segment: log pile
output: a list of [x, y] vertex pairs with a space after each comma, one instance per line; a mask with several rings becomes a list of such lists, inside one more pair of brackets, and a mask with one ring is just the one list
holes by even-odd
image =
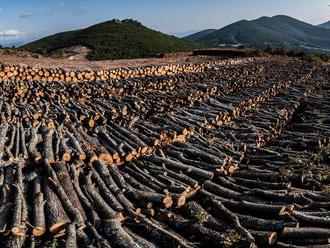
[[0, 245], [4, 247], [147, 247], [328, 247], [330, 238], [329, 223], [330, 200], [329, 191], [330, 140], [329, 69], [290, 58], [284, 63], [271, 59], [232, 65], [187, 73], [115, 80], [100, 82], [95, 78], [87, 82], [77, 79], [79, 83], [44, 82], [41, 78], [7, 80], [0, 85]]
[[107, 70], [96, 70], [82, 71], [70, 69], [55, 68], [44, 68], [35, 66], [17, 65], [8, 65], [0, 64], [0, 82], [34, 80], [44, 82], [88, 82], [126, 79], [139, 78], [143, 78], [151, 76], [160, 76], [203, 72], [209, 68], [230, 65], [245, 63], [255, 60], [254, 58], [244, 58], [246, 59], [225, 60], [213, 62], [178, 64], [158, 65], [153, 65], [133, 68], [119, 68]]

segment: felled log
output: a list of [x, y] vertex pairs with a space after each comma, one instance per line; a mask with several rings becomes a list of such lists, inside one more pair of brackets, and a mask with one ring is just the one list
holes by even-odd
[[298, 228], [284, 228], [280, 235], [281, 238], [328, 238], [330, 237], [330, 233], [329, 229], [324, 228], [310, 227], [302, 227]]
[[10, 221], [9, 217], [9, 213], [10, 213], [13, 206], [12, 197], [13, 197], [13, 193], [14, 187], [13, 189], [14, 179], [14, 170], [12, 166], [8, 166], [5, 170], [4, 181], [3, 185], [1, 189], [1, 200], [4, 204], [0, 207], [0, 233], [2, 233], [6, 231], [9, 227], [9, 221]]
[[[66, 212], [68, 213], [69, 217], [73, 219], [73, 220], [77, 225], [79, 229], [83, 229], [85, 227], [85, 223], [83, 213], [80, 212], [78, 208], [75, 207], [68, 196], [63, 187], [57, 175], [50, 164], [46, 160], [43, 164], [46, 171], [49, 176], [50, 181], [53, 183], [54, 189], [56, 192]], [[77, 199], [72, 198], [74, 199], [72, 201], [76, 201]], [[74, 195], [74, 191], [70, 193]]]
[[59, 163], [54, 163], [52, 167], [54, 170], [56, 174], [60, 184], [61, 184], [65, 192], [73, 206], [74, 207], [81, 213], [84, 219], [86, 219], [85, 213], [81, 205], [81, 204], [72, 184], [72, 181], [69, 174], [67, 167], [65, 163]]
[[33, 219], [33, 230], [32, 232], [34, 236], [38, 237], [43, 235], [46, 231], [46, 224], [45, 207], [45, 203], [46, 203], [42, 189], [41, 191], [42, 181], [41, 179], [38, 175], [34, 180], [34, 188], [33, 193], [34, 197], [33, 206], [34, 206], [33, 213], [34, 218]]
[[66, 233], [67, 234], [66, 241], [66, 245], [65, 243], [66, 248], [76, 248], [77, 246], [77, 237], [75, 225], [71, 224], [68, 224], [66, 230], [67, 230]]
[[39, 143], [41, 138], [39, 134], [38, 136], [38, 131], [41, 125], [42, 124], [38, 124], [36, 127], [32, 127], [30, 130], [30, 138], [28, 148], [29, 152], [35, 161], [37, 161], [41, 159], [41, 155], [39, 151], [38, 151], [36, 147], [38, 143]]
[[17, 183], [15, 184], [16, 190], [16, 192], [14, 200], [13, 217], [12, 216], [11, 230], [12, 234], [16, 236], [25, 236], [26, 220], [27, 211], [26, 208], [26, 204], [25, 199], [23, 194], [24, 190], [23, 180], [22, 165], [23, 164], [17, 164], [16, 169], [16, 177]]
[[50, 163], [51, 164], [55, 162], [55, 159], [53, 147], [53, 141], [54, 129], [51, 129], [43, 128], [43, 136], [44, 140], [43, 147], [43, 159], [46, 163]]
[[1, 117], [2, 121], [0, 128], [1, 132], [0, 133], [0, 160], [4, 159], [3, 158], [5, 146], [5, 142], [7, 141], [7, 133], [9, 126], [9, 124], [5, 121], [3, 117], [2, 118]]
[[224, 206], [222, 203], [216, 200], [212, 200], [212, 203], [215, 208], [225, 216], [223, 217], [230, 221], [230, 222], [245, 239], [253, 246], [255, 246], [255, 239], [249, 231], [241, 225], [241, 224], [238, 217]]
[[90, 173], [86, 179], [86, 183], [87, 183], [85, 187], [88, 194], [92, 199], [95, 205], [96, 205], [99, 212], [102, 217], [108, 219], [117, 219], [122, 222], [123, 218], [122, 214], [115, 211], [106, 203], [93, 186], [91, 180], [91, 175]]
[[44, 190], [46, 203], [45, 206], [47, 226], [50, 232], [53, 233], [58, 233], [65, 229], [65, 225], [71, 222], [62, 206], [61, 202], [54, 191], [51, 187], [48, 182], [44, 181]]

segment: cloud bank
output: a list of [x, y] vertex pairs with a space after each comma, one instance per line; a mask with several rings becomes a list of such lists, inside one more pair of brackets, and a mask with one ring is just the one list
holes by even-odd
[[23, 33], [19, 31], [15, 30], [7, 30], [5, 31], [1, 31], [0, 34], [0, 40], [5, 40], [14, 39], [18, 38], [23, 37]]

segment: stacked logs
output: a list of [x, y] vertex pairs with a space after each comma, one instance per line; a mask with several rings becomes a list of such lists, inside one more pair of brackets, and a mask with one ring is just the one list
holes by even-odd
[[314, 66], [298, 60], [289, 60], [284, 64], [275, 60], [254, 62], [246, 65], [233, 65], [201, 72], [178, 75], [100, 82], [82, 82], [78, 84], [35, 81], [9, 81], [1, 84], [0, 103], [1, 116], [0, 129], [0, 244], [6, 247], [50, 246], [83, 247], [251, 247], [298, 247], [309, 246], [326, 247], [329, 243], [329, 172], [329, 99], [328, 70], [321, 66]]
[[202, 72], [211, 67], [237, 64], [249, 62], [254, 60], [252, 57], [247, 59], [226, 60], [215, 62], [194, 63], [184, 64], [154, 65], [135, 68], [119, 68], [107, 70], [94, 70], [84, 71], [56, 68], [41, 68], [34, 66], [12, 65], [6, 65], [2, 64], [0, 67], [0, 82], [33, 80], [45, 82], [83, 82], [105, 81], [115, 79], [128, 79], [152, 76], [174, 75], [178, 74], [198, 72]]

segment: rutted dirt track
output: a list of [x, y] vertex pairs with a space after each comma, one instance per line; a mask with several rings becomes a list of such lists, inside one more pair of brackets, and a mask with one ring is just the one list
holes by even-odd
[[1, 84], [1, 108], [0, 141], [1, 175], [0, 242], [7, 247], [41, 247], [55, 245], [59, 247], [288, 247], [328, 247], [330, 235], [329, 155], [330, 151], [330, 99], [329, 69], [323, 66], [287, 58], [283, 59], [265, 59], [234, 65], [225, 65], [217, 68], [205, 67], [203, 71], [141, 78], [72, 83], [7, 80]]

